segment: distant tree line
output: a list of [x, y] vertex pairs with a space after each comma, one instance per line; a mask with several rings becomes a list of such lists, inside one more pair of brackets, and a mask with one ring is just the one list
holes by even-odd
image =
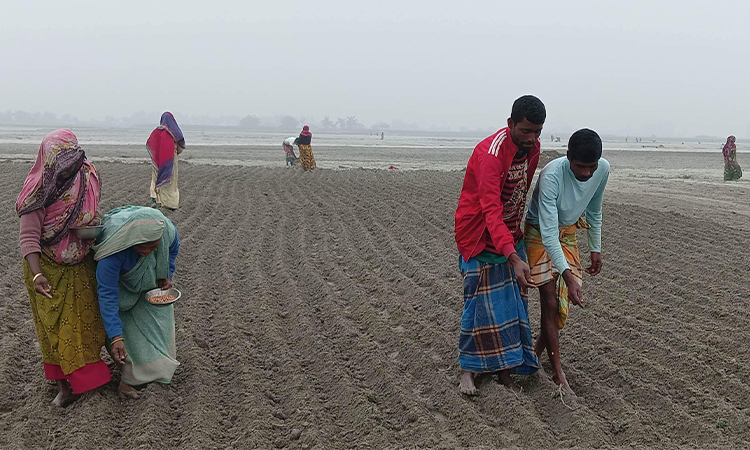
[[[355, 116], [340, 117], [333, 120], [329, 115], [318, 121], [309, 117], [296, 117], [289, 115], [259, 117], [255, 115], [248, 115], [244, 117], [234, 116], [213, 116], [184, 114], [177, 111], [173, 111], [180, 125], [207, 126], [238, 126], [244, 129], [276, 129], [293, 130], [306, 124], [318, 129], [330, 131], [363, 131], [367, 130], [379, 132], [392, 129], [401, 130], [419, 130], [420, 126], [415, 123], [409, 123], [399, 119], [394, 119], [390, 124], [383, 121], [377, 122], [368, 127]], [[59, 116], [51, 112], [29, 112], [18, 110], [0, 112], [0, 124], [5, 124], [55, 126], [87, 126], [112, 127], [152, 126], [159, 121], [162, 111], [140, 111], [126, 117], [114, 117], [109, 115], [101, 119], [95, 119], [83, 120], [69, 114]]]
[[[239, 126], [248, 129], [275, 128], [291, 129], [299, 127], [304, 124], [314, 126], [326, 130], [359, 131], [368, 129], [366, 125], [360, 123], [356, 116], [350, 116], [338, 118], [334, 121], [329, 116], [325, 116], [320, 122], [304, 118], [297, 118], [287, 115], [275, 118], [274, 123], [254, 115], [247, 115], [239, 121]], [[392, 128], [388, 123], [380, 121], [372, 125], [369, 129], [383, 131]]]

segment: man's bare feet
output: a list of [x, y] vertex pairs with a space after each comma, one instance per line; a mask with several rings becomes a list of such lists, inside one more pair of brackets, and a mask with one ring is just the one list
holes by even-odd
[[472, 396], [477, 395], [477, 390], [474, 383], [474, 373], [469, 371], [462, 371], [460, 381], [459, 387], [460, 393], [465, 395]]
[[133, 399], [137, 399], [139, 396], [138, 391], [133, 387], [121, 381], [118, 390], [119, 393], [124, 396]]
[[506, 387], [513, 391], [515, 393], [519, 393], [523, 390], [521, 387], [515, 384], [510, 375], [510, 370], [503, 370], [498, 372], [498, 381]]

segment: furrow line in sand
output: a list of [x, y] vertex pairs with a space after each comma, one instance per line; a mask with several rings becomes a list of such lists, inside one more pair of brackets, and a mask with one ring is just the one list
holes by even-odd
[[[250, 356], [248, 364], [243, 368], [241, 376], [247, 383], [255, 385], [256, 394], [261, 396], [260, 400], [252, 400], [253, 396], [243, 393], [243, 402], [253, 410], [249, 412], [253, 422], [252, 430], [245, 429], [242, 434], [249, 434], [259, 442], [272, 442], [283, 434], [288, 437], [285, 422], [288, 418], [284, 405], [289, 387], [288, 379], [300, 376], [299, 367], [293, 368], [285, 363], [287, 341], [283, 330], [278, 323], [278, 307], [284, 300], [271, 286], [265, 268], [270, 262], [271, 255], [267, 246], [273, 241], [276, 219], [279, 212], [273, 192], [277, 187], [275, 180], [258, 179], [254, 175], [251, 182], [238, 186], [238, 190], [245, 193], [246, 201], [244, 207], [249, 211], [244, 226], [246, 234], [234, 245], [242, 245], [243, 249], [240, 260], [234, 261], [242, 271], [240, 280], [247, 285], [246, 293], [238, 305], [233, 308], [238, 320], [234, 324], [245, 336], [245, 350]], [[235, 443], [247, 443], [247, 435]]]
[[[683, 445], [697, 439], [707, 443], [716, 438], [718, 432], [715, 426], [718, 416], [706, 417], [702, 407], [692, 413], [673, 399], [671, 392], [675, 392], [675, 383], [683, 388], [679, 392], [689, 392], [691, 396], [701, 396], [700, 392], [683, 377], [660, 368], [649, 359], [635, 354], [622, 344], [623, 351], [617, 352], [618, 356], [619, 366], [638, 367], [632, 374], [628, 371], [619, 370], [608, 373], [607, 380], [615, 379], [618, 386], [622, 386], [622, 391], [615, 394], [633, 405], [647, 421], [665, 431], [671, 436], [684, 436]], [[597, 358], [579, 358], [575, 360], [563, 355], [568, 361], [565, 366], [575, 376], [570, 378], [574, 390], [578, 388], [576, 384], [577, 376], [582, 373], [600, 373], [601, 367], [612, 363], [602, 364], [601, 359], [609, 360], [606, 356], [601, 355]], [[585, 341], [591, 346], [612, 346], [612, 342], [582, 327], [575, 333], [588, 335]], [[746, 419], [731, 422], [733, 426], [740, 425], [746, 429]], [[577, 347], [575, 341], [568, 346], [574, 350], [569, 353], [576, 353]], [[723, 408], [723, 412], [732, 411]]]
[[[346, 360], [356, 359], [360, 365], [369, 365], [373, 367], [371, 370], [378, 370], [380, 365], [362, 359], [363, 356], [361, 351], [354, 351], [347, 349], [353, 345], [349, 342], [353, 339], [358, 343], [357, 346], [362, 348], [364, 352], [372, 351], [372, 343], [360, 324], [356, 326], [349, 325], [352, 316], [346, 312], [347, 306], [339, 304], [329, 308], [317, 308], [316, 313], [318, 314], [330, 310], [335, 311], [343, 306], [345, 310], [345, 317], [341, 318], [336, 314], [330, 315], [324, 320], [341, 322], [341, 325], [332, 329], [342, 329], [347, 336], [340, 336], [336, 334], [329, 334], [335, 344], [333, 348], [341, 348], [346, 353], [352, 352], [352, 357], [346, 356]], [[342, 274], [345, 271], [333, 271], [324, 268], [324, 261], [316, 263], [316, 267], [321, 267], [323, 279], [333, 279], [342, 278], [339, 285], [346, 296], [348, 292], [353, 291], [352, 286], [354, 279]], [[373, 378], [373, 374], [359, 368], [351, 372], [355, 380], [360, 380], [359, 383]], [[330, 291], [327, 294], [315, 300], [322, 302], [330, 298], [335, 298], [338, 296], [336, 291], [331, 285], [337, 285], [329, 281], [322, 289]], [[326, 240], [324, 234], [316, 236], [320, 231], [314, 231], [317, 229], [322, 229], [325, 227], [319, 226], [316, 228], [311, 226], [312, 242], [322, 242]], [[410, 395], [401, 393], [394, 396], [409, 399]], [[331, 256], [337, 259], [336, 254], [336, 248], [331, 249]], [[368, 387], [360, 390], [367, 392]], [[399, 408], [398, 401], [394, 407]], [[384, 360], [385, 365], [388, 365], [387, 360]], [[339, 214], [340, 218], [346, 214]], [[391, 377], [391, 379], [398, 380], [398, 378]], [[394, 426], [386, 423], [385, 426]], [[375, 403], [378, 403], [377, 398], [375, 398]], [[359, 256], [353, 255], [355, 259]], [[368, 397], [372, 403], [373, 399]], [[384, 384], [381, 380], [379, 384]], [[393, 386], [387, 386], [389, 389]], [[394, 424], [398, 427], [400, 424]], [[341, 363], [347, 364], [345, 361]], [[377, 376], [375, 381], [377, 384]], [[329, 285], [329, 288], [324, 287]]]
[[[198, 408], [187, 412], [189, 420], [183, 420], [184, 441], [193, 445], [214, 445], [220, 442], [225, 445], [242, 435], [244, 427], [237, 429], [237, 419], [252, 422], [257, 420], [256, 411], [247, 411], [246, 405], [261, 405], [257, 397], [259, 391], [254, 384], [247, 382], [257, 377], [247, 378], [239, 375], [247, 366], [239, 362], [247, 360], [248, 352], [239, 344], [247, 339], [239, 327], [234, 326], [238, 316], [242, 318], [248, 293], [243, 287], [256, 281], [252, 278], [245, 280], [240, 252], [244, 250], [237, 243], [241, 241], [243, 230], [236, 226], [252, 211], [233, 208], [241, 198], [233, 193], [241, 182], [232, 177], [222, 185], [222, 192], [209, 192], [211, 214], [198, 222], [195, 229], [186, 227], [206, 244], [202, 252], [191, 248], [189, 238], [187, 248], [192, 249], [181, 257], [193, 259], [193, 272], [180, 277], [188, 285], [185, 290], [189, 294], [182, 303], [186, 320], [189, 316], [192, 320], [184, 321], [182, 353], [186, 353], [195, 366], [183, 368], [186, 375], [183, 384], [185, 395], [196, 395], [200, 400], [194, 403], [215, 405], [208, 414]], [[260, 431], [256, 431], [255, 436], [264, 437]]]
[[[265, 411], [264, 415], [275, 415], [267, 419], [273, 429], [266, 425], [269, 435], [276, 435], [276, 441], [281, 442], [288, 438], [291, 426], [301, 426], [302, 416], [315, 424], [313, 433], [307, 429], [307, 433], [326, 441], [326, 422], [321, 416], [330, 397], [335, 397], [335, 393], [325, 394], [325, 383], [318, 373], [325, 373], [325, 364], [307, 374], [300, 371], [300, 360], [304, 368], [309, 368], [310, 362], [317, 363], [317, 359], [308, 362], [310, 347], [308, 338], [312, 337], [320, 343], [312, 348], [325, 348], [327, 342], [321, 342], [316, 335], [310, 336], [309, 330], [312, 323], [307, 316], [291, 309], [293, 305], [301, 302], [299, 290], [291, 288], [297, 283], [287, 268], [296, 266], [282, 259], [284, 252], [299, 247], [298, 236], [288, 236], [284, 234], [286, 217], [285, 202], [266, 214], [270, 218], [260, 231], [263, 236], [258, 245], [261, 250], [250, 263], [265, 286], [261, 288], [266, 294], [268, 305], [262, 305], [260, 320], [265, 330], [262, 337], [267, 360], [272, 363], [270, 377], [283, 377], [285, 386], [272, 387], [272, 396], [278, 403], [276, 407]], [[284, 190], [283, 181], [267, 180], [264, 193], [274, 205], [280, 205], [277, 193]], [[288, 330], [280, 328], [284, 311], [289, 318], [301, 320], [306, 327], [292, 326]], [[314, 390], [319, 396], [317, 403], [310, 396], [308, 387], [311, 377], [314, 381]], [[306, 392], [303, 396], [308, 400], [299, 408], [293, 408], [301, 392]], [[317, 404], [317, 411], [305, 412], [311, 404]], [[287, 395], [289, 388], [299, 393], [291, 397]], [[294, 349], [302, 342], [307, 342], [304, 346]], [[303, 334], [295, 336], [299, 331]]]
[[[236, 190], [241, 182], [232, 178], [224, 184], [227, 188], [217, 196], [222, 200], [215, 207], [214, 217], [218, 215], [222, 218], [218, 221], [207, 219], [207, 225], [224, 233], [213, 232], [209, 241], [214, 245], [214, 256], [206, 264], [213, 266], [209, 274], [205, 274], [219, 293], [213, 299], [212, 311], [208, 317], [208, 329], [193, 330], [193, 338], [195, 345], [204, 349], [203, 353], [211, 360], [210, 372], [211, 380], [224, 395], [208, 399], [214, 405], [210, 415], [201, 414], [201, 418], [214, 432], [205, 436], [213, 442], [229, 445], [230, 439], [229, 432], [234, 431], [235, 419], [245, 416], [242, 406], [236, 401], [241, 395], [256, 392], [253, 387], [245, 384], [245, 379], [240, 376], [240, 367], [235, 363], [247, 356], [242, 347], [234, 344], [244, 338], [237, 326], [237, 313], [243, 312], [244, 286], [243, 267], [236, 262], [241, 259], [241, 247], [236, 244], [244, 238], [242, 228], [234, 225], [243, 222], [242, 210], [230, 208], [239, 200]], [[223, 241], [231, 245], [222, 245]]]
[[[222, 384], [221, 369], [222, 360], [217, 361], [214, 349], [223, 347], [210, 341], [215, 334], [217, 325], [229, 317], [224, 313], [226, 305], [217, 304], [207, 290], [214, 288], [215, 283], [224, 286], [230, 275], [222, 264], [224, 253], [215, 243], [222, 241], [225, 237], [220, 230], [231, 230], [232, 218], [222, 204], [232, 186], [231, 182], [224, 183], [219, 187], [220, 191], [204, 196], [195, 186], [201, 187], [202, 181], [191, 182], [190, 171], [182, 169], [181, 177], [189, 188], [183, 189], [182, 196], [201, 198], [198, 202], [183, 203], [181, 210], [164, 212], [175, 222], [181, 237], [181, 252], [177, 262], [176, 282], [185, 292], [185, 298], [175, 305], [178, 334], [178, 359], [184, 363], [175, 376], [180, 390], [179, 398], [175, 402], [175, 414], [179, 410], [175, 430], [178, 443], [206, 444], [220, 439], [227, 427], [218, 425], [233, 414], [224, 414], [224, 407], [221, 403], [207, 412], [188, 409], [182, 410], [188, 398], [193, 397], [197, 404], [217, 404], [217, 399], [213, 398], [212, 392], [203, 388], [206, 383]], [[201, 241], [210, 244], [200, 252], [195, 246]], [[188, 355], [187, 361], [194, 361], [194, 366], [187, 366], [183, 355]], [[222, 432], [210, 431], [218, 427]], [[222, 326], [219, 336], [225, 334]], [[195, 264], [184, 264], [189, 261]], [[218, 320], [212, 320], [218, 315]]]
[[[427, 254], [423, 254], [424, 259], [412, 256], [410, 252], [421, 252], [418, 245], [411, 247], [409, 252], [404, 251], [400, 246], [396, 244], [399, 239], [395, 237], [393, 232], [381, 224], [380, 219], [364, 209], [357, 212], [352, 205], [356, 205], [356, 199], [347, 199], [339, 198], [334, 192], [327, 198], [331, 200], [335, 199], [344, 211], [344, 216], [351, 218], [357, 222], [354, 226], [362, 232], [357, 234], [360, 242], [367, 242], [370, 252], [366, 248], [361, 251], [366, 254], [373, 255], [377, 259], [381, 259], [380, 268], [396, 268], [396, 276], [400, 275], [400, 279], [393, 279], [396, 283], [396, 291], [402, 295], [406, 293], [407, 288], [400, 286], [404, 283], [412, 286], [411, 291], [417, 294], [412, 297], [412, 304], [418, 299], [429, 299], [432, 304], [435, 298], [455, 297], [451, 294], [455, 289], [455, 283], [446, 283], [444, 278], [430, 276], [427, 267], [436, 268], [440, 266], [429, 266], [430, 259]], [[384, 251], [375, 243], [388, 243], [388, 248]], [[442, 306], [444, 314], [449, 311], [454, 312], [454, 308]], [[450, 273], [446, 268], [444, 274]], [[451, 274], [454, 280], [456, 275]], [[419, 279], [414, 278], [419, 274]], [[381, 272], [381, 276], [386, 275]]]
[[[296, 409], [308, 423], [312, 422], [316, 424], [310, 432], [310, 439], [323, 442], [331, 438], [346, 439], [347, 430], [353, 429], [350, 422], [357, 415], [361, 421], [373, 420], [373, 411], [369, 409], [364, 416], [358, 412], [370, 407], [360, 394], [361, 387], [356, 372], [342, 353], [343, 349], [337, 338], [337, 334], [342, 327], [337, 324], [337, 317], [332, 317], [322, 311], [339, 311], [338, 305], [333, 305], [331, 299], [316, 284], [322, 283], [315, 269], [317, 261], [316, 253], [322, 251], [316, 230], [323, 227], [319, 218], [320, 211], [303, 200], [299, 209], [285, 208], [280, 233], [275, 233], [274, 246], [268, 250], [274, 255], [269, 267], [276, 270], [268, 273], [268, 277], [281, 298], [285, 298], [284, 307], [294, 309], [281, 311], [291, 322], [303, 322], [304, 327], [292, 325], [284, 348], [289, 367], [300, 363], [309, 371], [308, 378], [313, 380], [313, 392], [317, 411], [311, 410], [308, 403], [295, 403]], [[303, 223], [293, 241], [283, 231], [288, 230], [288, 221]], [[289, 271], [288, 267], [292, 267], [307, 275], [306, 279], [298, 281]], [[288, 199], [295, 196], [283, 191], [282, 198]], [[301, 379], [295, 383], [302, 387], [307, 384]], [[307, 183], [309, 179], [300, 180], [300, 184]], [[300, 248], [307, 248], [308, 252], [300, 252]]]
[[[457, 392], [454, 385], [447, 387], [444, 383], [440, 383], [440, 389], [444, 391], [440, 395], [448, 395], [457, 399], [462, 398]], [[447, 352], [450, 354], [449, 358], [453, 359], [455, 356], [454, 342], [450, 342], [449, 346], [450, 350]], [[499, 420], [493, 419], [490, 414], [484, 414], [483, 417], [500, 426]], [[415, 356], [424, 358], [423, 349], [421, 352], [417, 351]], [[345, 217], [357, 217], [353, 214], [340, 214]], [[435, 361], [425, 361], [425, 364], [430, 365], [435, 365]], [[417, 345], [415, 346], [409, 346], [409, 348], [418, 348], [422, 345]], [[405, 347], [403, 344], [398, 347], [403, 350]], [[357, 236], [361, 236], [363, 233], [357, 233]], [[540, 428], [544, 428], [544, 426], [540, 424]], [[407, 356], [408, 360], [414, 360], [412, 359]], [[438, 361], [445, 361], [442, 359], [438, 359]], [[438, 368], [441, 373], [443, 371]], [[450, 407], [446, 410], [450, 411]], [[340, 207], [335, 209], [340, 210]], [[507, 428], [507, 423], [504, 424]]]
[[[710, 264], [705, 266], [700, 281], [691, 280], [683, 274], [685, 266], [682, 261], [673, 263], [664, 268], [639, 258], [636, 252], [643, 247], [638, 245], [639, 240], [637, 235], [632, 239], [628, 239], [621, 244], [616, 242], [617, 247], [624, 249], [625, 255], [618, 260], [607, 263], [609, 266], [614, 265], [616, 270], [609, 276], [625, 282], [633, 282], [622, 274], [637, 273], [641, 285], [653, 286], [654, 293], [650, 303], [658, 304], [669, 310], [680, 305], [689, 306], [691, 310], [699, 310], [699, 316], [682, 307], [680, 313], [687, 319], [687, 323], [702, 326], [707, 330], [714, 330], [724, 327], [726, 322], [714, 320], [719, 309], [721, 318], [731, 318], [733, 323], [744, 328], [750, 327], [750, 319], [747, 313], [732, 307], [735, 302], [729, 293], [750, 294], [740, 281], [726, 276], [726, 273], [731, 273], [731, 266], [723, 267]], [[739, 250], [728, 247], [735, 255], [727, 255], [723, 262], [743, 260], [744, 256]], [[688, 226], [670, 246], [680, 246], [682, 234], [693, 234], [690, 230], [696, 226]], [[723, 286], [719, 287], [709, 281], [713, 279], [721, 279]], [[712, 248], [708, 247], [704, 249], [696, 248], [703, 254], [709, 254]], [[709, 304], [701, 295], [704, 291], [708, 294]], [[726, 301], [720, 301], [717, 297], [724, 297], [730, 295]], [[669, 301], [661, 300], [670, 297]]]
[[[663, 282], [664, 279], [675, 278], [670, 271], [657, 271], [662, 275], [656, 275], [655, 271], [647, 272], [636, 271], [626, 258], [608, 263], [610, 270], [614, 269], [614, 274], [608, 275], [613, 281], [631, 285], [634, 279], [627, 274], [638, 274], [638, 283], [631, 292], [637, 293], [646, 287], [649, 291], [642, 294], [643, 300], [636, 306], [650, 310], [657, 310], [662, 313], [655, 316], [681, 317], [681, 327], [685, 327], [685, 331], [697, 330], [704, 334], [727, 328], [729, 323], [734, 330], [750, 329], [750, 320], [747, 312], [743, 313], [735, 308], [728, 306], [735, 304], [738, 298], [742, 298], [742, 294], [735, 296], [729, 293], [740, 293], [746, 290], [739, 283], [729, 279], [725, 281], [723, 288], [708, 288], [717, 294], [706, 298], [704, 283], [692, 289], [685, 288], [683, 283]], [[736, 339], [745, 344], [749, 343], [746, 333], [737, 333]]]
[[[738, 365], [734, 354], [716, 349], [726, 349], [737, 348], [736, 329], [722, 327], [714, 330], [694, 328], [691, 324], [676, 318], [685, 317], [681, 313], [671, 317], [654, 312], [653, 317], [659, 318], [645, 323], [642, 318], [654, 310], [649, 305], [648, 300], [632, 301], [633, 293], [613, 285], [609, 291], [621, 293], [618, 298], [626, 299], [616, 306], [627, 306], [622, 314], [612, 307], [617, 305], [596, 305], [590, 311], [592, 317], [585, 318], [585, 323], [592, 325], [605, 322], [610, 329], [614, 328], [618, 335], [624, 334], [629, 336], [635, 334], [640, 337], [636, 342], [642, 343], [644, 338], [652, 341], [654, 346], [643, 346], [644, 350], [657, 356], [665, 353], [656, 352], [656, 349], [664, 349], [666, 353], [684, 355], [678, 359], [684, 363], [686, 372], [694, 366], [717, 367], [712, 373], [704, 376], [720, 375], [734, 381], [731, 390], [736, 396], [735, 386], [744, 386], [743, 391], [747, 391], [746, 399], [750, 394], [750, 387], [745, 381], [749, 374], [743, 365]], [[653, 325], [672, 331], [658, 342], [654, 337]], [[591, 320], [602, 316], [606, 317], [606, 321]], [[636, 317], [629, 315], [627, 311], [638, 312]], [[696, 382], [703, 382], [702, 378]]]

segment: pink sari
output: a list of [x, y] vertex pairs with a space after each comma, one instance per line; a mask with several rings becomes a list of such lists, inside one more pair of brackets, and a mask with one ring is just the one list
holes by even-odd
[[723, 153], [725, 164], [728, 164], [732, 162], [735, 157], [736, 159], [736, 153], [732, 153], [736, 151], [735, 139], [736, 140], [735, 136], [731, 135], [727, 138], [727, 141], [724, 146], [722, 151]]
[[[48, 134], [41, 144], [35, 164], [32, 168], [17, 199], [16, 210], [19, 216], [43, 207], [45, 212], [41, 236], [42, 251], [55, 262], [68, 265], [78, 264], [83, 260], [93, 244], [93, 240], [80, 240], [75, 233], [71, 233], [71, 227], [90, 226], [98, 214], [98, 206], [100, 198], [100, 183], [98, 173], [94, 165], [87, 161], [75, 135], [70, 130], [57, 130]], [[77, 173], [60, 186], [56, 185], [61, 173], [79, 167]]]

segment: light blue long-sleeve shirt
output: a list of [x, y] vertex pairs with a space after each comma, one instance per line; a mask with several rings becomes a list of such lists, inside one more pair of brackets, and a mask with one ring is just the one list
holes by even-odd
[[571, 169], [568, 157], [561, 157], [548, 163], [540, 173], [526, 216], [526, 221], [539, 226], [543, 244], [555, 268], [561, 273], [570, 268], [564, 255], [559, 239], [559, 228], [574, 225], [585, 211], [587, 221], [591, 227], [588, 231], [588, 243], [591, 252], [601, 252], [602, 203], [604, 190], [608, 180], [610, 167], [608, 161], [603, 158], [599, 160], [598, 167], [591, 178], [584, 182], [578, 181]]
[[[142, 257], [131, 247], [104, 258], [98, 262], [96, 272], [98, 288], [98, 299], [101, 317], [108, 337], [112, 338], [122, 334], [122, 324], [119, 315], [119, 282], [120, 276], [132, 270]], [[179, 235], [175, 226], [175, 237], [169, 249], [169, 278], [172, 279], [176, 267], [175, 263], [180, 247]]]

